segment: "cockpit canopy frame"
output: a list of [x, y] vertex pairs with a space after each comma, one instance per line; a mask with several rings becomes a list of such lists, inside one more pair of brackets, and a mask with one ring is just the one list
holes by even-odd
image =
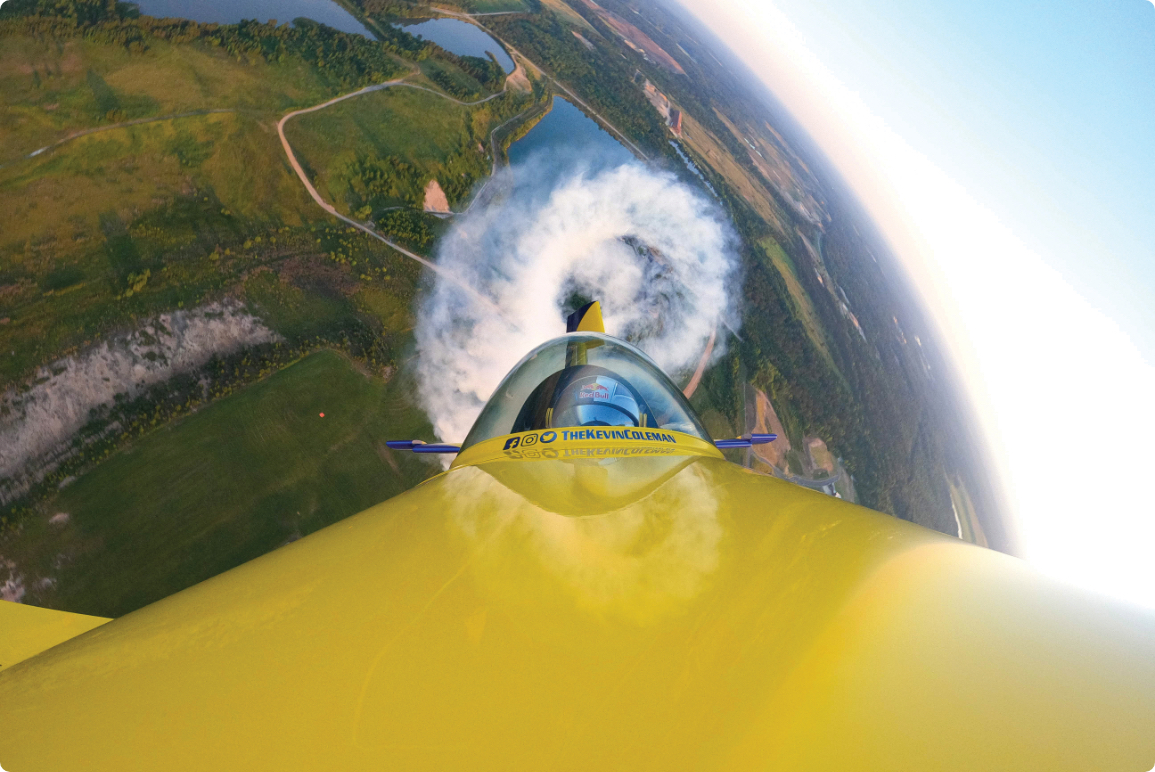
[[462, 450], [489, 439], [514, 433], [539, 429], [557, 429], [578, 426], [634, 426], [680, 432], [712, 443], [711, 437], [683, 394], [654, 361], [633, 345], [604, 334], [589, 332], [574, 332], [548, 341], [529, 352], [505, 377], [479, 415], [462, 446]]

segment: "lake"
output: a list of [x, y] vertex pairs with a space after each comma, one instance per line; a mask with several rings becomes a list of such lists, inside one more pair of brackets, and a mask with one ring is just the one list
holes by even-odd
[[611, 134], [567, 100], [554, 96], [552, 104], [552, 109], [528, 134], [510, 147], [508, 153], [511, 165], [517, 166], [533, 160], [534, 156], [548, 156], [551, 162], [559, 161], [559, 156], [568, 157], [589, 167], [593, 172], [637, 161], [635, 156]]
[[[349, 12], [332, 0], [140, 0], [136, 3], [142, 14], [160, 18], [185, 18], [204, 23], [233, 24], [249, 18], [265, 23], [272, 18], [284, 23], [303, 17], [339, 30], [376, 39], [374, 35]], [[401, 22], [396, 25], [455, 54], [487, 58], [486, 53], [491, 51], [506, 73], [514, 71], [515, 63], [499, 43], [478, 26], [455, 19], [435, 18], [416, 22]]]
[[482, 29], [472, 24], [455, 19], [436, 18], [417, 22], [402, 22], [395, 25], [402, 28], [407, 32], [437, 44], [444, 49], [458, 55], [485, 58], [487, 53], [491, 51], [506, 73], [512, 72], [515, 67], [513, 60], [499, 43]]
[[280, 22], [290, 22], [294, 19], [302, 17], [324, 24], [335, 29], [376, 39], [374, 35], [350, 13], [332, 0], [140, 0], [136, 3], [142, 14], [160, 18], [183, 18], [205, 23], [233, 24], [246, 19], [254, 19], [264, 23], [273, 18]]

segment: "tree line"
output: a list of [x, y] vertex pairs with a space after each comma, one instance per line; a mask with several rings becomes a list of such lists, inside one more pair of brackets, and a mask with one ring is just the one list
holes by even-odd
[[312, 66], [345, 87], [357, 87], [389, 79], [401, 73], [402, 69], [391, 54], [417, 61], [426, 58], [434, 51], [434, 46], [393, 27], [382, 41], [371, 40], [361, 35], [339, 31], [306, 19], [296, 19], [293, 26], [249, 20], [226, 25], [179, 19], [159, 19], [139, 15], [134, 6], [109, 0], [10, 0], [0, 11], [0, 37], [21, 34], [53, 39], [79, 37], [95, 42], [121, 46], [133, 53], [144, 53], [157, 40], [176, 44], [199, 43], [223, 50], [235, 58], [281, 63], [296, 59]]
[[663, 119], [641, 95], [640, 90], [632, 81], [634, 70], [613, 47], [598, 38], [594, 51], [587, 50], [552, 12], [544, 11], [538, 14], [487, 17], [486, 24], [500, 36], [568, 85], [610, 122], [636, 142], [659, 154], [673, 153], [667, 143], [668, 130]]

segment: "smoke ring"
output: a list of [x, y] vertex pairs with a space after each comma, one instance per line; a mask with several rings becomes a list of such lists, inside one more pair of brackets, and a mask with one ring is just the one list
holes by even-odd
[[[440, 242], [435, 259], [439, 265], [503, 310], [499, 316], [469, 298], [459, 286], [438, 277], [419, 305], [416, 329], [418, 395], [440, 440], [461, 441], [499, 382], [526, 351], [564, 332], [564, 302], [574, 292], [600, 301], [608, 333], [634, 342], [672, 376], [695, 368], [718, 325], [737, 326], [732, 289], [737, 272], [736, 237], [715, 203], [669, 173], [634, 163], [593, 173], [578, 167], [561, 174], [529, 164], [501, 172], [506, 179], [492, 181], [510, 192], [505, 197], [460, 217]], [[535, 179], [555, 180], [548, 190], [522, 181]], [[717, 345], [712, 357], [720, 356], [725, 346]]]

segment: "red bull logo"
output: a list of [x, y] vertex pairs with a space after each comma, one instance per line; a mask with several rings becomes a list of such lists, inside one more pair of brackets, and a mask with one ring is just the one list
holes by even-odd
[[595, 382], [589, 384], [583, 385], [580, 390], [578, 396], [579, 399], [585, 399], [608, 400], [610, 396], [608, 387], [602, 385]]

